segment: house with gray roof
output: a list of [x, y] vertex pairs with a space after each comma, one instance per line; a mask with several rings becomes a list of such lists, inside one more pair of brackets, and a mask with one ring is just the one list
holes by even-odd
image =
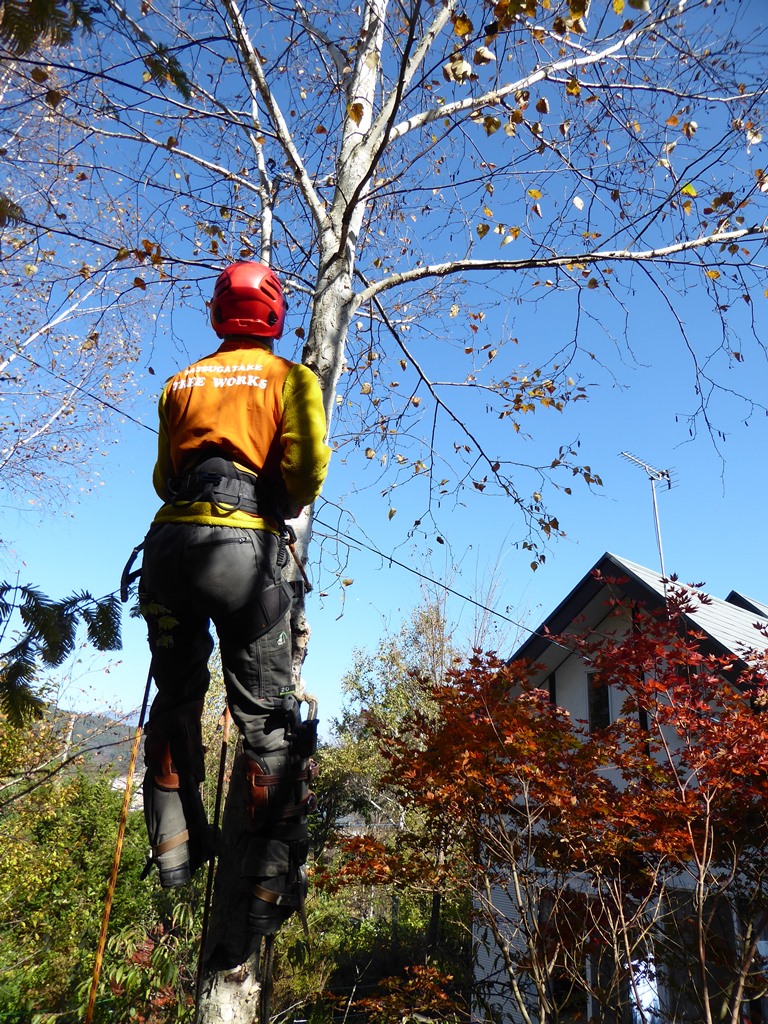
[[[567, 643], [568, 634], [618, 637], [633, 628], [633, 609], [638, 605], [650, 610], [664, 608], [668, 583], [658, 572], [611, 553], [605, 553], [510, 657], [509, 662], [524, 660], [533, 665], [533, 684], [549, 692], [551, 701], [565, 710], [588, 731], [607, 727], [621, 712], [623, 696], [593, 678], [590, 666]], [[701, 652], [732, 657], [735, 670], [748, 667], [758, 653], [768, 649], [768, 605], [733, 590], [723, 599], [705, 594], [686, 615], [687, 625], [699, 634]], [[649, 952], [649, 963], [636, 975], [643, 981], [610, 1019], [610, 1024], [699, 1024], [689, 977], [656, 970]], [[475, 1020], [507, 1024], [538, 1020], [537, 1003], [532, 988], [526, 1014], [519, 1011], [519, 994], [512, 999], [497, 940], [481, 928], [475, 933], [477, 957], [476, 976], [488, 999], [482, 1012], [476, 1012]], [[558, 1022], [609, 1021], [587, 992], [556, 1018]], [[768, 1024], [768, 999], [762, 998], [745, 1005], [743, 1019], [751, 1024]], [[514, 909], [506, 891], [497, 893], [499, 920], [509, 922], [510, 942], [514, 942]], [[728, 922], [723, 922], [724, 943], [734, 942], [734, 932]], [[760, 941], [758, 950], [768, 958], [768, 942]], [[682, 894], [681, 906], [690, 907], [690, 894]], [[701, 589], [691, 585], [692, 594], [702, 597]]]

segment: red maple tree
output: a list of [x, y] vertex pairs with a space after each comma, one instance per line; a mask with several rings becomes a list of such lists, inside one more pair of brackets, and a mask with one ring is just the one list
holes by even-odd
[[[494, 970], [486, 991], [478, 990], [476, 1009], [484, 997], [540, 1024], [581, 1019], [620, 1021], [624, 1011], [646, 1024], [665, 1019], [739, 1023], [768, 988], [768, 972], [758, 944], [768, 921], [768, 723], [764, 656], [757, 654], [712, 655], [686, 616], [703, 596], [672, 582], [663, 610], [634, 609], [631, 629], [552, 638], [588, 662], [594, 685], [610, 685], [621, 698], [621, 712], [608, 727], [591, 732], [535, 685], [536, 667], [475, 653], [468, 664], [429, 689], [430, 713], [414, 710], [397, 737], [382, 734], [381, 752], [388, 762], [387, 784], [396, 788], [413, 822], [391, 844], [365, 835], [348, 841], [340, 881], [393, 885], [426, 892], [472, 889], [476, 945]], [[616, 606], [617, 622], [627, 609]]]

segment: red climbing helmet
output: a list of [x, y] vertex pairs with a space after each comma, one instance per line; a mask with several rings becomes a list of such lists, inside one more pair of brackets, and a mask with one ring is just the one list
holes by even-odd
[[220, 338], [229, 335], [248, 335], [277, 339], [282, 335], [287, 307], [280, 281], [270, 267], [258, 262], [238, 262], [227, 267], [219, 276], [214, 287], [210, 308], [210, 318], [213, 329]]

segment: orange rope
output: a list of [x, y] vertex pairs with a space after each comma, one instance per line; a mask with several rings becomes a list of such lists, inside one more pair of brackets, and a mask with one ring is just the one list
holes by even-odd
[[105, 903], [93, 972], [88, 1004], [83, 1024], [92, 1024], [94, 1010], [106, 944], [108, 926], [116, 885], [132, 792], [133, 778], [140, 744], [152, 677], [152, 671], [150, 667], [145, 690], [144, 699], [133, 743], [126, 781], [115, 852]]

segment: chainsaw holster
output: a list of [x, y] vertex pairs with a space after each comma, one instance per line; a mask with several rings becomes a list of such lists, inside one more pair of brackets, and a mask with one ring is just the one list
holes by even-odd
[[306, 862], [308, 854], [307, 814], [314, 808], [314, 796], [310, 787], [316, 775], [316, 764], [310, 759], [316, 748], [317, 720], [300, 721], [298, 701], [292, 696], [286, 696], [279, 701], [285, 739], [280, 750], [260, 754], [247, 749], [246, 776], [246, 798], [248, 827], [251, 832], [245, 863], [252, 894], [249, 916], [249, 927], [253, 935], [273, 935], [292, 913], [299, 912], [304, 917], [304, 901], [307, 890]]
[[161, 887], [168, 888], [187, 884], [196, 869], [213, 855], [212, 837], [198, 787], [204, 776], [204, 761], [200, 730], [201, 702], [194, 702], [149, 723], [145, 745], [145, 760], [148, 768], [143, 786], [145, 819], [151, 848], [144, 878], [154, 862], [158, 865]]

